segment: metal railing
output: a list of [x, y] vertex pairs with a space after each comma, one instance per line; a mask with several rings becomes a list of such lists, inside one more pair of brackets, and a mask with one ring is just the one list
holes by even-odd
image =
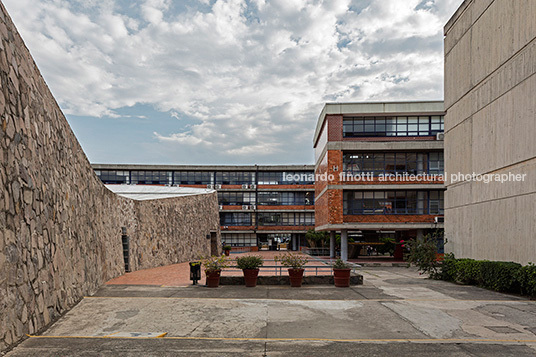
[[[304, 265], [304, 275], [311, 275], [314, 270], [314, 275], [318, 275], [319, 271], [322, 272], [329, 272], [329, 274], [332, 274], [332, 267], [329, 265]], [[259, 268], [260, 271], [274, 271], [276, 276], [282, 276], [283, 269], [287, 269], [289, 268], [281, 265], [275, 260], [268, 260], [268, 259], [264, 262], [273, 262], [273, 264], [268, 265], [264, 265]], [[238, 269], [236, 265], [232, 265], [228, 267], [230, 268]]]

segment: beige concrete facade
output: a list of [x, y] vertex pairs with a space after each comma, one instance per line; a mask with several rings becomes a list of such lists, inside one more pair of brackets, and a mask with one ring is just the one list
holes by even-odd
[[[466, 0], [445, 27], [445, 106], [447, 113], [445, 120], [445, 167], [447, 174], [447, 190], [445, 200], [445, 228], [449, 243], [444, 248], [458, 257], [523, 262], [535, 261], [536, 237], [536, 119], [536, 0]], [[454, 182], [450, 176], [459, 172], [465, 174], [502, 174], [525, 175], [522, 181], [492, 182]]]

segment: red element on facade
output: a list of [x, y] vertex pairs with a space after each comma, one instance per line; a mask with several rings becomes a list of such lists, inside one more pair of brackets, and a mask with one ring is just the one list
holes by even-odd
[[343, 138], [343, 116], [341, 115], [326, 115], [326, 120], [328, 132], [328, 141], [341, 141]]

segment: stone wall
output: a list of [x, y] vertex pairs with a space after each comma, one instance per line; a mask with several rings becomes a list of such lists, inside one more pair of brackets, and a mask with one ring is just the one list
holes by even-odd
[[98, 180], [84, 153], [3, 6], [0, 4], [0, 278], [0, 352], [23, 338], [44, 328], [83, 297], [92, 293], [104, 282], [124, 273], [121, 239], [122, 227], [126, 227], [131, 243], [131, 263], [134, 270], [190, 260], [200, 254], [209, 254], [211, 240], [205, 237], [213, 231], [219, 240], [219, 223], [216, 193], [194, 196], [144, 201], [135, 201], [115, 195]]
[[469, 257], [479, 259], [514, 261], [524, 264], [535, 260], [536, 244], [536, 140], [534, 136], [536, 132], [536, 3], [532, 0], [466, 0], [445, 27], [445, 104], [447, 111], [445, 122], [445, 160], [446, 172], [450, 175], [460, 172], [464, 174], [526, 174], [524, 181], [510, 182], [447, 182], [445, 224], [448, 241], [446, 250], [454, 252], [457, 257]]

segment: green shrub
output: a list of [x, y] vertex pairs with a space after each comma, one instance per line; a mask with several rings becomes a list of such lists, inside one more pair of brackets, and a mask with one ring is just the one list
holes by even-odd
[[404, 244], [404, 245], [409, 251], [406, 258], [407, 261], [416, 265], [420, 273], [426, 273], [432, 278], [437, 278], [441, 275], [440, 270], [441, 263], [438, 260], [437, 251], [438, 253], [438, 243], [443, 239], [440, 233], [426, 234], [422, 240], [412, 239]]
[[501, 292], [505, 292], [520, 293], [520, 284], [518, 280], [518, 272], [521, 267], [521, 264], [510, 262], [486, 261], [482, 261], [480, 264], [480, 278], [479, 285], [485, 288]]
[[529, 265], [520, 268], [517, 273], [517, 279], [520, 285], [521, 293], [532, 297], [536, 297], [536, 265], [529, 263]]
[[307, 256], [296, 253], [294, 253], [288, 252], [288, 253], [275, 256], [274, 258], [275, 262], [279, 262], [284, 266], [290, 268], [297, 269], [301, 269], [308, 263], [308, 259]]
[[476, 261], [472, 259], [458, 259], [455, 263], [455, 270], [453, 274], [454, 280], [460, 283], [465, 284], [476, 285], [480, 284], [481, 278], [480, 265], [480, 261]]
[[350, 269], [351, 267], [352, 266], [348, 263], [339, 258], [332, 264], [332, 268], [335, 269]]
[[263, 261], [262, 257], [258, 256], [245, 256], [241, 257], [236, 258], [236, 265], [238, 269], [257, 269], [263, 265]]
[[518, 263], [510, 262], [480, 260], [466, 259], [456, 259], [453, 254], [446, 254], [442, 264], [441, 269], [437, 276], [443, 280], [481, 286], [481, 287], [501, 292], [515, 293], [519, 293], [533, 297], [536, 297], [536, 266], [532, 263], [526, 266], [522, 266]]

